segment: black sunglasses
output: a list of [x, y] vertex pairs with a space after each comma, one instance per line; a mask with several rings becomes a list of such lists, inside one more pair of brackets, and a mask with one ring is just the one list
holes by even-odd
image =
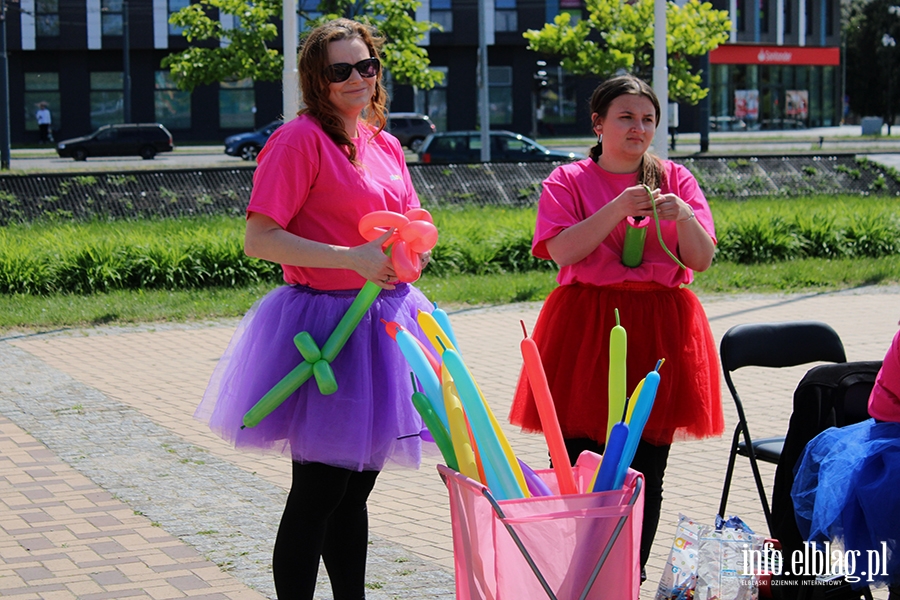
[[369, 78], [376, 76], [380, 68], [380, 62], [378, 58], [370, 58], [358, 62], [353, 65], [346, 63], [337, 63], [330, 65], [326, 68], [325, 74], [330, 82], [337, 83], [346, 81], [351, 75], [353, 69], [356, 69], [362, 77]]

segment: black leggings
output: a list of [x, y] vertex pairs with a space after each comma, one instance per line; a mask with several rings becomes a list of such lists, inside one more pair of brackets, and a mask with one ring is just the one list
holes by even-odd
[[323, 560], [331, 582], [334, 600], [363, 600], [365, 596], [365, 573], [368, 538], [367, 499], [375, 483], [378, 471], [353, 471], [318, 463], [301, 464], [293, 461], [291, 488], [275, 542], [273, 561], [273, 571], [277, 597], [281, 600], [313, 600], [320, 558]]
[[[658, 526], [661, 511], [664, 473], [666, 468], [670, 445], [660, 446], [651, 445], [643, 440], [639, 442], [631, 468], [636, 471], [641, 472], [644, 476], [644, 506], [640, 550], [640, 563], [642, 568], [646, 566]], [[588, 438], [564, 439], [571, 464], [575, 463], [582, 451], [589, 450], [599, 454], [603, 453], [605, 445]]]

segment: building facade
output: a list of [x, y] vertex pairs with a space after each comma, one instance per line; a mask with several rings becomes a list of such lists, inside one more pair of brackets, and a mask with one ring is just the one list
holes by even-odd
[[[130, 113], [130, 122], [161, 122], [171, 130], [177, 144], [189, 141], [218, 141], [231, 134], [263, 125], [281, 113], [281, 82], [236, 81], [198, 87], [192, 92], [180, 91], [174, 86], [168, 72], [159, 66], [164, 57], [189, 47], [179, 30], [168, 23], [169, 16], [188, 4], [189, 0], [21, 0], [7, 9], [7, 39], [9, 74], [10, 130], [12, 143], [32, 143], [37, 141], [36, 105], [46, 101], [52, 113], [52, 129], [56, 140], [87, 134], [103, 124], [126, 122], [126, 113]], [[233, 22], [223, 20], [223, 26], [233, 26]], [[131, 91], [126, 101], [126, 81]]]
[[[199, 87], [192, 92], [178, 91], [161, 62], [166, 55], [189, 47], [179, 29], [167, 23], [170, 15], [187, 5], [191, 0], [20, 0], [9, 7], [6, 21], [12, 143], [35, 143], [39, 137], [35, 113], [40, 102], [47, 102], [52, 114], [52, 130], [57, 139], [85, 134], [106, 123], [159, 121], [169, 127], [177, 143], [219, 141], [230, 134], [262, 126], [281, 115], [281, 82], [232, 81]], [[750, 11], [750, 0], [713, 0], [713, 5], [732, 14], [731, 41], [710, 54], [709, 115], [743, 122], [748, 128], [834, 125], [842, 115], [839, 0], [757, 0], [759, 11]], [[540, 28], [563, 10], [580, 19], [584, 0], [487, 0], [489, 102], [490, 128], [542, 135], [583, 135], [590, 132], [589, 97], [601, 78], [566, 74], [554, 59], [528, 51], [522, 32]], [[479, 127], [478, 60], [478, 0], [424, 0], [416, 16], [439, 23], [443, 31], [432, 31], [424, 42], [433, 67], [445, 73], [444, 85], [425, 91], [402, 85], [392, 86], [392, 110], [427, 112], [442, 131]], [[699, 111], [696, 107], [680, 106], [679, 131], [699, 131]], [[236, 26], [231, 17], [222, 15], [223, 27]], [[318, 1], [298, 0], [312, 9]]]

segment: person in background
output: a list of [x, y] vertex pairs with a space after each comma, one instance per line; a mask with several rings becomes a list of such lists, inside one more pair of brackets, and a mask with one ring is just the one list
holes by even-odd
[[808, 443], [796, 467], [796, 474], [791, 492], [797, 525], [804, 540], [821, 544], [826, 541], [837, 542], [846, 554], [857, 556], [854, 572], [846, 573], [853, 588], [888, 586], [890, 600], [900, 600], [900, 521], [896, 518], [900, 508], [900, 490], [896, 484], [900, 476], [900, 330], [895, 335], [885, 355], [868, 400], [868, 413], [873, 418], [841, 428], [832, 427], [819, 434]]
[[[710, 267], [716, 243], [712, 214], [697, 181], [686, 168], [648, 153], [660, 117], [660, 105], [650, 86], [630, 74], [608, 80], [595, 89], [591, 100], [592, 126], [599, 140], [586, 159], [557, 167], [544, 182], [532, 248], [534, 256], [555, 261], [560, 267], [557, 287], [546, 300], [532, 334], [541, 354], [571, 463], [586, 449], [602, 454], [606, 442], [610, 335], [618, 308], [627, 336], [627, 392], [631, 392], [642, 378], [664, 357], [660, 388], [631, 467], [645, 475], [645, 505], [640, 554], [642, 580], [661, 512], [663, 478], [672, 440], [721, 435], [724, 427], [716, 345], [701, 303], [687, 287], [696, 272]], [[528, 431], [541, 431], [541, 425], [527, 377], [521, 375], [512, 405], [510, 421]], [[642, 218], [649, 228], [640, 265], [630, 268], [622, 263], [627, 218]], [[666, 245], [687, 268], [674, 262], [657, 240], [657, 226]]]
[[38, 104], [38, 109], [36, 112], [36, 119], [38, 126], [41, 143], [48, 143], [53, 141], [51, 130], [51, 113], [48, 107], [48, 103], [43, 101]]
[[[410, 400], [413, 390], [406, 361], [381, 321], [395, 321], [412, 332], [418, 331], [417, 312], [433, 310], [425, 296], [412, 285], [398, 282], [390, 260], [381, 249], [393, 230], [368, 243], [357, 230], [360, 218], [376, 209], [403, 213], [419, 205], [399, 141], [385, 131], [387, 99], [379, 56], [382, 39], [370, 27], [344, 18], [315, 27], [306, 37], [299, 55], [300, 84], [305, 108], [274, 132], [259, 155], [247, 214], [245, 250], [248, 255], [281, 264], [286, 284], [263, 297], [246, 315], [214, 373], [195, 415], [238, 448], [282, 453], [292, 458], [292, 484], [274, 545], [273, 572], [277, 596], [283, 600], [312, 600], [321, 556], [336, 600], [364, 599], [368, 528], [366, 502], [380, 471], [387, 466], [419, 467], [422, 423]], [[243, 414], [302, 360], [292, 338], [306, 330], [321, 348], [366, 281], [383, 289], [332, 364], [338, 392], [324, 397], [312, 381], [305, 383], [255, 427], [242, 428]]]

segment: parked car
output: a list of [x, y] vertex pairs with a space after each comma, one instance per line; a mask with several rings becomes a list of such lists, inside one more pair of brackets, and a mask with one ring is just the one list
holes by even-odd
[[714, 116], [710, 118], [710, 131], [746, 131], [748, 126], [746, 122], [739, 117], [731, 116]]
[[255, 160], [258, 154], [272, 133], [284, 123], [280, 120], [276, 120], [259, 129], [249, 132], [237, 134], [230, 136], [225, 139], [225, 152], [227, 155], [240, 157], [244, 160]]
[[[432, 164], [463, 163], [481, 162], [481, 132], [477, 131], [437, 132], [425, 139], [418, 153], [420, 162]], [[491, 161], [499, 162], [570, 161], [585, 157], [577, 153], [550, 150], [527, 137], [508, 131], [490, 131], [491, 147]]]
[[174, 147], [172, 135], [166, 127], [159, 123], [136, 123], [134, 124], [122, 124], [104, 125], [89, 135], [60, 141], [57, 145], [56, 151], [60, 157], [70, 157], [77, 161], [83, 161], [92, 156], [140, 156], [146, 160], [153, 159], [157, 153], [173, 151]]
[[387, 129], [390, 133], [397, 137], [402, 145], [407, 147], [414, 152], [418, 150], [425, 138], [436, 131], [435, 125], [427, 115], [415, 113], [398, 112], [389, 114]]

